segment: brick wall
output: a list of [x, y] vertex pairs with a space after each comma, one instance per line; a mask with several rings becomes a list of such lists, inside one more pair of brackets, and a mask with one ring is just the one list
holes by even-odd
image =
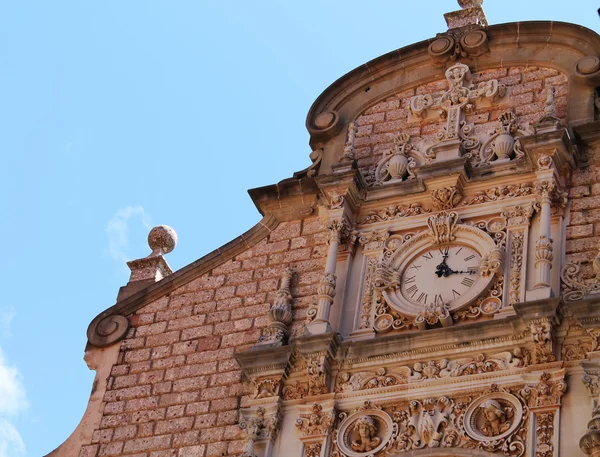
[[569, 191], [570, 221], [567, 229], [566, 254], [566, 262], [582, 261], [581, 272], [586, 279], [594, 276], [591, 263], [584, 263], [594, 259], [598, 252], [598, 245], [600, 241], [600, 166], [591, 166], [586, 169], [576, 170], [572, 177], [572, 186]]
[[105, 407], [99, 429], [94, 432], [92, 445], [83, 448], [79, 457], [115, 456], [122, 455], [141, 457], [207, 457], [239, 454], [242, 448], [241, 433], [238, 425], [238, 410], [250, 393], [241, 380], [241, 370], [232, 355], [237, 351], [243, 351], [256, 342], [266, 322], [266, 314], [275, 297], [281, 275], [289, 264], [297, 271], [292, 283], [296, 321], [291, 331], [300, 329], [310, 303], [316, 301], [315, 288], [323, 269], [326, 252], [325, 233], [317, 218], [281, 223], [268, 237], [249, 250], [172, 293], [142, 308], [131, 317], [132, 328], [122, 346], [117, 365], [113, 367], [105, 396]]
[[[496, 79], [507, 87], [507, 99], [487, 107], [481, 107], [465, 118], [468, 124], [475, 124], [475, 135], [492, 132], [500, 114], [509, 108], [518, 116], [518, 121], [522, 124], [538, 122], [543, 114], [548, 84], [555, 88], [556, 115], [561, 118], [566, 117], [568, 80], [566, 76], [553, 69], [534, 67], [512, 67], [501, 69], [495, 69], [473, 73], [473, 84], [492, 79]], [[400, 132], [408, 133], [413, 137], [420, 137], [427, 143], [435, 143], [435, 135], [446, 122], [435, 119], [422, 120], [409, 115], [410, 98], [420, 94], [430, 94], [435, 97], [441, 96], [449, 88], [446, 79], [418, 86], [417, 88], [401, 92], [369, 108], [357, 119], [358, 129], [355, 144], [355, 152], [360, 169], [364, 173], [377, 164], [383, 154], [393, 148], [393, 138]]]

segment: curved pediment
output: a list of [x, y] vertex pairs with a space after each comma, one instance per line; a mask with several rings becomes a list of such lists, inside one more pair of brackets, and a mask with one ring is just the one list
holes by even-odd
[[[565, 97], [564, 105], [560, 107], [558, 115], [570, 124], [593, 120], [594, 112], [594, 87], [600, 83], [600, 36], [593, 31], [574, 24], [540, 21], [494, 25], [486, 28], [451, 30], [434, 38], [396, 50], [375, 59], [353, 70], [336, 81], [319, 96], [308, 113], [306, 125], [311, 135], [310, 143], [313, 149], [323, 148], [322, 164], [326, 170], [342, 156], [350, 122], [356, 121], [358, 125], [357, 139], [365, 135], [365, 125], [370, 125], [363, 116], [381, 117], [381, 112], [393, 111], [386, 126], [379, 126], [380, 134], [390, 137], [375, 144], [391, 144], [394, 131], [402, 130], [411, 135], [415, 134], [413, 122], [402, 126], [402, 119], [409, 119], [410, 99], [419, 94], [435, 94], [448, 89], [445, 71], [458, 63], [467, 65], [473, 77], [473, 83], [496, 79], [515, 93], [523, 82], [527, 84], [526, 77], [520, 83], [514, 74], [524, 72], [542, 71], [557, 79], [557, 98]], [[487, 36], [485, 47], [464, 51], [458, 55], [445, 54], [443, 43], [447, 38], [460, 42], [459, 33], [476, 33]], [[487, 122], [496, 122], [499, 113], [492, 114]], [[436, 133], [426, 130], [417, 134], [431, 135]], [[476, 106], [478, 111], [489, 107]], [[523, 117], [531, 114], [522, 110]], [[568, 92], [569, 104], [565, 103]]]

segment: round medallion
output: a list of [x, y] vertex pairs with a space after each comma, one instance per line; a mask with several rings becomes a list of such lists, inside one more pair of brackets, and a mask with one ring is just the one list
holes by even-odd
[[376, 331], [380, 333], [384, 333], [390, 331], [392, 328], [393, 320], [393, 316], [387, 314], [383, 314], [378, 316], [375, 320], [374, 325]]
[[362, 457], [366, 455], [374, 455], [385, 447], [392, 435], [393, 431], [393, 422], [388, 414], [379, 410], [373, 409], [358, 412], [347, 417], [341, 424], [338, 432], [337, 441], [338, 446], [343, 453], [349, 457]]
[[473, 439], [480, 442], [495, 441], [503, 439], [509, 436], [515, 432], [521, 424], [523, 417], [523, 409], [518, 399], [514, 396], [508, 393], [497, 392], [482, 396], [470, 404], [465, 413], [465, 420], [464, 425], [466, 433]]
[[584, 75], [589, 75], [594, 73], [600, 70], [600, 59], [595, 56], [586, 56], [578, 61], [576, 64], [576, 70], [579, 74]]
[[431, 43], [428, 50], [429, 54], [433, 57], [442, 57], [449, 53], [453, 51], [455, 44], [454, 40], [451, 37], [445, 36], [436, 39]]
[[475, 30], [465, 34], [461, 39], [461, 44], [464, 50], [468, 52], [471, 55], [476, 55], [480, 52], [484, 52], [487, 48], [488, 37], [484, 30]]
[[324, 129], [330, 126], [335, 120], [335, 115], [331, 112], [323, 112], [316, 117], [314, 122], [316, 127], [319, 129]]
[[491, 315], [496, 313], [501, 307], [501, 299], [494, 297], [490, 297], [483, 300], [480, 305], [480, 308], [484, 314]]

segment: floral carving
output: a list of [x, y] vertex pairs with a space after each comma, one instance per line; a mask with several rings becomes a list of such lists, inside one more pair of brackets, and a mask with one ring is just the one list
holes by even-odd
[[485, 191], [479, 191], [469, 200], [464, 203], [465, 206], [470, 206], [512, 198], [530, 195], [534, 193], [534, 187], [532, 183], [522, 183], [524, 184], [516, 185], [498, 186]]
[[371, 315], [373, 299], [374, 283], [374, 279], [377, 263], [377, 259], [373, 258], [369, 258], [368, 261], [367, 271], [366, 275], [362, 305], [361, 309], [360, 326], [361, 329], [366, 329], [371, 328]]
[[310, 443], [305, 445], [305, 457], [320, 457], [321, 453], [322, 445], [321, 443]]
[[424, 209], [420, 204], [414, 203], [407, 206], [389, 206], [383, 210], [370, 212], [366, 217], [359, 222], [361, 224], [370, 224], [378, 222], [392, 220], [407, 217], [429, 213], [431, 209]]
[[523, 260], [524, 231], [512, 232], [511, 245], [511, 262], [509, 299], [509, 303], [513, 305], [520, 302], [521, 284], [521, 272]]
[[535, 416], [537, 421], [536, 434], [537, 436], [536, 457], [554, 457], [554, 448], [552, 443], [554, 432], [554, 413], [540, 413]]
[[563, 394], [566, 392], [567, 386], [566, 382], [562, 379], [552, 380], [552, 377], [549, 373], [545, 372], [541, 374], [539, 383], [533, 386], [529, 385], [523, 388], [519, 393], [520, 397], [524, 400], [527, 405], [531, 407], [544, 406], [559, 405]]
[[254, 451], [254, 445], [256, 441], [263, 440], [269, 440], [274, 441], [277, 437], [281, 420], [279, 410], [270, 414], [266, 414], [266, 409], [258, 406], [253, 415], [240, 421], [239, 426], [245, 433], [245, 440], [244, 449], [240, 457], [256, 457]]
[[299, 418], [296, 422], [296, 426], [303, 437], [311, 437], [315, 436], [326, 435], [333, 424], [335, 416], [335, 412], [332, 410], [329, 412], [323, 412], [323, 407], [317, 403], [312, 404], [312, 411], [307, 414], [300, 414]]
[[562, 361], [572, 361], [581, 360], [586, 358], [588, 352], [592, 350], [590, 343], [582, 341], [578, 341], [573, 344], [567, 344], [563, 345], [562, 350]]
[[532, 339], [535, 345], [535, 359], [536, 363], [546, 363], [555, 361], [556, 358], [553, 352], [553, 327], [551, 321], [548, 319], [537, 319], [531, 322], [530, 328]]
[[308, 391], [309, 395], [316, 395], [328, 393], [327, 380], [327, 372], [326, 359], [325, 355], [313, 354], [307, 358], [307, 373], [309, 378], [308, 385]]
[[444, 210], [451, 209], [455, 207], [459, 204], [463, 197], [461, 192], [455, 186], [452, 186], [433, 190], [431, 193], [432, 202], [435, 207], [440, 210]]
[[504, 253], [500, 248], [495, 248], [489, 253], [483, 256], [480, 261], [480, 273], [483, 277], [487, 277], [497, 273], [502, 274], [503, 266], [503, 259]]
[[596, 278], [592, 280], [584, 280], [580, 272], [581, 267], [579, 262], [571, 262], [564, 267], [561, 274], [561, 278], [563, 294], [565, 301], [577, 301], [583, 299], [586, 295], [600, 292], [600, 283]]
[[482, 354], [475, 357], [467, 357], [455, 360], [443, 359], [438, 361], [432, 360], [425, 362], [417, 362], [411, 367], [405, 366], [397, 368], [390, 372], [383, 368], [379, 368], [376, 372], [359, 372], [352, 374], [344, 372], [337, 377], [335, 392], [346, 392], [385, 387], [445, 378], [451, 378], [523, 368], [529, 366], [532, 358], [527, 350], [517, 347], [511, 352], [502, 352], [487, 357]]
[[302, 382], [298, 381], [294, 384], [287, 385], [283, 388], [282, 395], [284, 400], [297, 400], [306, 397], [309, 393], [309, 389], [308, 382]]

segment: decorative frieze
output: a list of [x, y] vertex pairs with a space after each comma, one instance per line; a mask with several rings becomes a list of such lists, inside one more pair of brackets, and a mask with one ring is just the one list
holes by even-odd
[[517, 185], [505, 185], [491, 188], [491, 189], [483, 191], [478, 191], [475, 196], [468, 200], [463, 204], [466, 206], [470, 206], [482, 204], [488, 202], [492, 202], [524, 196], [532, 195], [534, 192], [534, 187], [532, 183], [529, 182]]
[[343, 372], [338, 375], [335, 388], [336, 392], [348, 392], [394, 386], [403, 384], [418, 383], [437, 379], [452, 378], [511, 370], [528, 367], [531, 362], [531, 356], [527, 350], [517, 347], [511, 352], [502, 352], [487, 357], [482, 354], [475, 357], [465, 357], [453, 360], [445, 359], [422, 362], [415, 362], [412, 367], [403, 366], [389, 370], [381, 367], [375, 372], [362, 371], [351, 374], [347, 372]]
[[423, 208], [420, 204], [414, 203], [407, 206], [399, 206], [395, 205], [389, 206], [382, 210], [378, 211], [372, 211], [358, 223], [362, 225], [369, 224], [378, 222], [387, 221], [408, 217], [424, 214], [431, 212], [431, 209]]

